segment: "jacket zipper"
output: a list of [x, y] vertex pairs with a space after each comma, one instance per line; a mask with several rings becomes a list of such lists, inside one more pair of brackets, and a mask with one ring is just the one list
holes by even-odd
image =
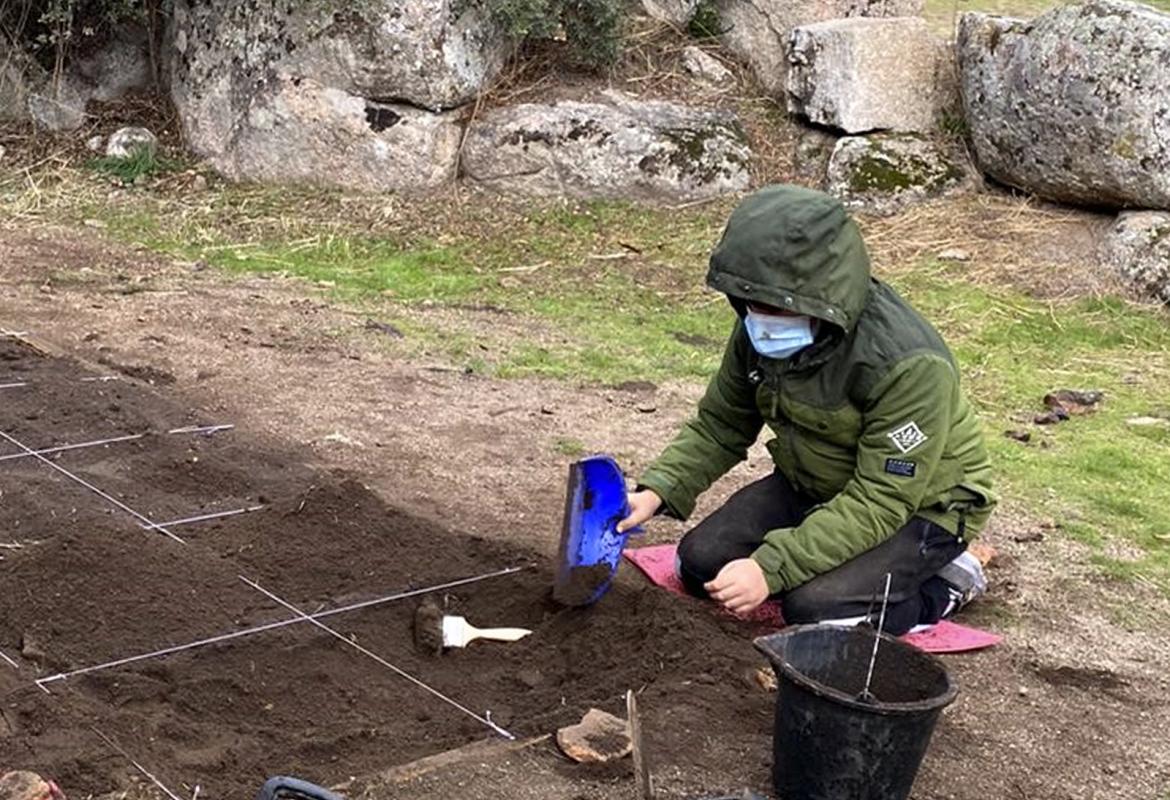
[[[792, 455], [794, 480], [799, 491], [804, 491], [799, 478], [803, 471], [796, 444], [795, 422], [788, 417], [785, 421], [789, 450]], [[776, 371], [775, 390], [773, 396], [773, 419], [777, 416], [779, 398], [784, 376], [786, 370], [782, 368]]]

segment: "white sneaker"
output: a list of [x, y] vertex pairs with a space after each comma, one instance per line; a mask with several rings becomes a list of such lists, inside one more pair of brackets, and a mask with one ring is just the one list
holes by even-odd
[[965, 551], [936, 573], [947, 584], [950, 591], [950, 601], [941, 618], [948, 617], [987, 592], [987, 581], [980, 561], [970, 552]]

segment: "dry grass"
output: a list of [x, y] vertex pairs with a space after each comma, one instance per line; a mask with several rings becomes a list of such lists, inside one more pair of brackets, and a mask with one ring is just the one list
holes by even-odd
[[955, 197], [924, 204], [887, 218], [859, 218], [877, 269], [893, 274], [907, 271], [927, 258], [935, 258], [949, 250], [965, 253], [963, 273], [970, 282], [1012, 286], [1038, 298], [1053, 299], [1125, 293], [1117, 281], [1099, 267], [1098, 242], [1113, 218], [1096, 213], [1054, 205], [988, 188], [984, 193]]

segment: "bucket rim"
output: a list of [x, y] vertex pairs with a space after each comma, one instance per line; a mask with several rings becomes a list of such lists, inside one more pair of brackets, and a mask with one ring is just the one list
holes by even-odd
[[910, 715], [943, 708], [952, 703], [960, 689], [939, 659], [886, 633], [881, 633], [883, 644], [910, 651], [916, 657], [924, 659], [940, 670], [946, 682], [946, 690], [939, 695], [920, 701], [867, 703], [843, 692], [814, 680], [795, 668], [786, 660], [781, 658], [769, 647], [769, 643], [781, 639], [786, 639], [815, 630], [851, 631], [859, 629], [855, 626], [845, 626], [817, 623], [790, 626], [771, 634], [755, 638], [753, 644], [785, 678], [815, 695], [855, 710], [882, 715]]

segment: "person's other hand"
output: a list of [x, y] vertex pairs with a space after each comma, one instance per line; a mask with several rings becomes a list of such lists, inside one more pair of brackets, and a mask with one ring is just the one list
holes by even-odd
[[661, 506], [663, 501], [659, 495], [653, 491], [648, 489], [628, 494], [628, 501], [630, 508], [630, 514], [618, 523], [617, 531], [622, 534], [629, 529], [645, 522], [655, 515]]
[[760, 606], [768, 597], [769, 593], [764, 573], [758, 563], [748, 557], [732, 561], [725, 565], [714, 579], [703, 586], [712, 598], [722, 604], [724, 608], [736, 614], [745, 614]]

